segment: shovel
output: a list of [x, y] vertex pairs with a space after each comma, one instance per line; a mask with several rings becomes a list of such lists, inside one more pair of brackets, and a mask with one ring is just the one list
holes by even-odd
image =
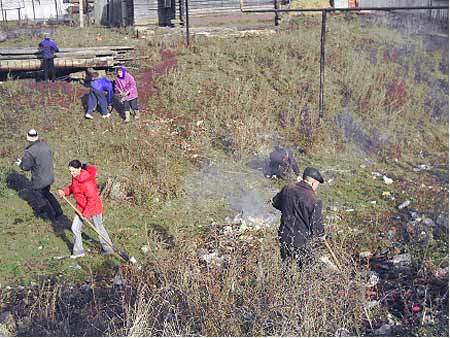
[[96, 228], [89, 219], [83, 217], [81, 214], [65, 196], [63, 196], [63, 198], [71, 207], [77, 214], [81, 219], [82, 221], [87, 223], [98, 235], [100, 237], [105, 241], [106, 241], [108, 245], [112, 248], [114, 252], [126, 262], [130, 262], [135, 263], [136, 261], [133, 256], [130, 259], [129, 255], [113, 246], [111, 242], [101, 235]]

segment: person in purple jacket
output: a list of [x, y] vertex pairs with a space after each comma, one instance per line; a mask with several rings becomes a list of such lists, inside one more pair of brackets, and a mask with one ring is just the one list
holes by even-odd
[[112, 93], [113, 89], [112, 82], [105, 78], [99, 78], [99, 74], [95, 71], [92, 75], [92, 79], [91, 83], [90, 88], [87, 111], [84, 117], [88, 119], [93, 119], [93, 112], [95, 108], [99, 105], [102, 118], [108, 118], [112, 115], [108, 112], [112, 104]]
[[55, 76], [56, 70], [55, 71], [54, 61], [55, 53], [60, 51], [54, 41], [50, 39], [49, 33], [44, 33], [44, 39], [40, 42], [38, 47], [41, 54], [43, 58], [43, 62], [44, 78], [46, 82], [48, 82], [49, 76], [49, 71], [51, 74], [52, 82], [55, 82], [56, 74]]
[[125, 122], [130, 122], [130, 110], [133, 109], [135, 119], [139, 119], [138, 97], [138, 93], [136, 83], [133, 76], [126, 71], [124, 67], [118, 67], [115, 79], [115, 89], [119, 94], [124, 108]]

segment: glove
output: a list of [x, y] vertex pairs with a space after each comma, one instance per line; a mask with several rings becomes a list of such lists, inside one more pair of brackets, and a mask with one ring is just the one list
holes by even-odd
[[22, 162], [22, 160], [21, 159], [17, 159], [15, 162], [16, 165], [20, 167], [20, 166]]

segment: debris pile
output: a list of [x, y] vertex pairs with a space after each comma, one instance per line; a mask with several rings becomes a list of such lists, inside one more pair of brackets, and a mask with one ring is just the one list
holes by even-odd
[[238, 222], [234, 223], [218, 224], [215, 223], [208, 225], [207, 231], [202, 240], [202, 247], [197, 250], [200, 262], [204, 263], [209, 268], [226, 268], [231, 259], [232, 255], [239, 255], [239, 257], [245, 257], [258, 249], [262, 242], [265, 234], [265, 230], [261, 228], [257, 229], [248, 227], [245, 223]]

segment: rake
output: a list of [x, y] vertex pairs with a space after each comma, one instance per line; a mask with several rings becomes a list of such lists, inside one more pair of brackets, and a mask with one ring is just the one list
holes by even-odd
[[99, 232], [89, 219], [82, 216], [81, 214], [69, 200], [64, 196], [63, 197], [63, 198], [71, 207], [77, 214], [81, 219], [82, 221], [86, 223], [96, 232], [98, 236], [104, 240], [113, 250], [116, 254], [126, 262], [136, 263], [136, 261], [134, 257], [130, 258], [128, 254], [114, 247], [110, 240], [107, 239], [102, 235]]

